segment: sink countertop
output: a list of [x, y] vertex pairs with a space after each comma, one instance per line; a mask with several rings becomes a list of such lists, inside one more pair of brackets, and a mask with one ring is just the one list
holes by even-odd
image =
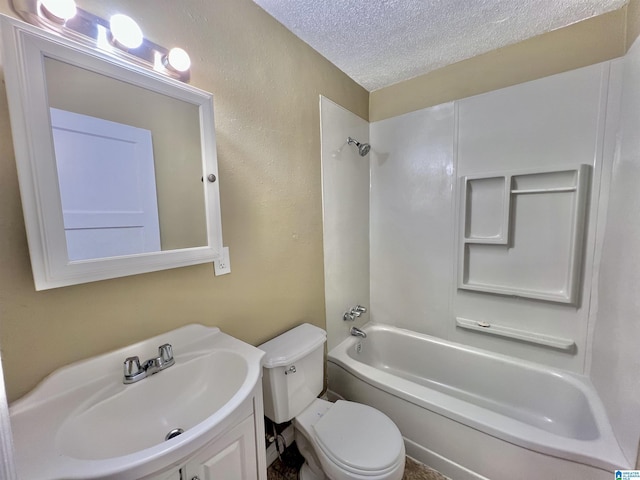
[[[53, 372], [32, 391], [9, 406], [19, 478], [26, 480], [45, 479], [131, 478], [148, 474], [179, 461], [193, 453], [230, 426], [230, 420], [237, 415], [260, 382], [264, 352], [222, 332], [217, 328], [191, 324], [112, 352], [68, 365]], [[137, 354], [142, 361], [157, 356], [158, 345], [172, 343], [176, 365], [133, 384], [123, 385], [123, 359]], [[154, 430], [165, 432], [177, 427], [185, 428], [185, 432], [166, 442]]]

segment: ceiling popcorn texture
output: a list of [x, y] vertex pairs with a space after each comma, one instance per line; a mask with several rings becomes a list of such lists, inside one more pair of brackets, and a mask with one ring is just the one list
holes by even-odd
[[447, 65], [557, 29], [623, 7], [629, 0], [297, 0], [293, 1], [271, 0], [253, 0], [263, 9], [367, 90], [372, 91], [412, 78]]

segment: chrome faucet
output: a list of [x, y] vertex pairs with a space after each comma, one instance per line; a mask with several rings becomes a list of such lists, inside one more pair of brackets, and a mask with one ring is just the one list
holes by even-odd
[[348, 311], [343, 314], [343, 320], [346, 321], [353, 321], [357, 318], [361, 316], [362, 314], [367, 312], [367, 308], [361, 305], [356, 305], [358, 306], [353, 307]]
[[124, 371], [123, 384], [129, 384], [134, 383], [169, 367], [174, 365], [175, 361], [173, 356], [171, 344], [167, 343], [158, 347], [158, 357], [152, 358], [141, 364], [138, 356], [128, 357], [125, 361], [123, 367]]
[[352, 328], [351, 326], [350, 333], [351, 335], [363, 338], [367, 338], [367, 334], [362, 330], [354, 326]]

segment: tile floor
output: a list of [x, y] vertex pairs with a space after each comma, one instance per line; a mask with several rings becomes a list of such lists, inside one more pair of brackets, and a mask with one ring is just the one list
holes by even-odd
[[[303, 462], [303, 460], [294, 443], [294, 444], [287, 448], [281, 456], [281, 459], [277, 459], [268, 469], [267, 480], [298, 480], [298, 471]], [[407, 457], [403, 480], [449, 480], [447, 477]]]

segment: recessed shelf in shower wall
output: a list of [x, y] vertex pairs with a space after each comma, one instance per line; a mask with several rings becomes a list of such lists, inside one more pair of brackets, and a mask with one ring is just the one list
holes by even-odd
[[580, 165], [573, 169], [554, 170], [542, 169], [461, 177], [460, 228], [460, 256], [458, 278], [458, 288], [467, 290], [523, 297], [572, 304], [576, 303], [581, 266], [589, 169], [589, 165]]

